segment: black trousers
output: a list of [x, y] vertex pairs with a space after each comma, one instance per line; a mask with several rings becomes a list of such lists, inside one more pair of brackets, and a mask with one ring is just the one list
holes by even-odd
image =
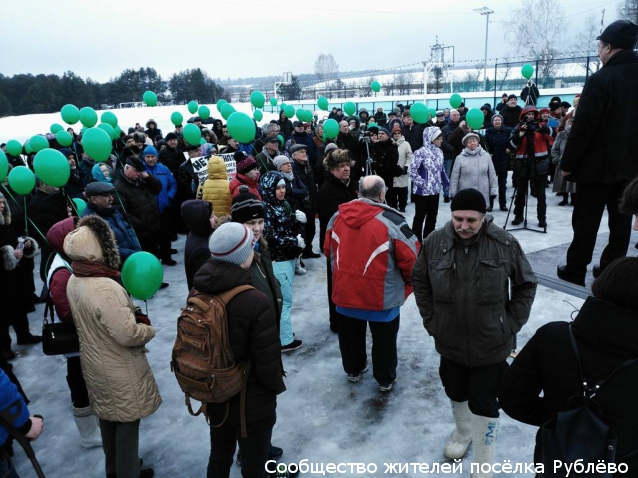
[[537, 195], [537, 216], [538, 220], [546, 219], [546, 193], [547, 175], [543, 174], [532, 178], [517, 178], [516, 184], [517, 184], [514, 212], [515, 217], [523, 217], [527, 192], [528, 192], [528, 182], [532, 183]]
[[148, 252], [154, 255], [160, 259], [159, 242], [159, 232], [151, 235], [143, 237], [138, 237], [139, 242], [141, 247], [143, 251]]
[[497, 176], [498, 181], [499, 199], [499, 206], [502, 208], [507, 207], [507, 200], [506, 196], [507, 184], [506, 186], [507, 178], [507, 170], [505, 172]]
[[390, 187], [386, 195], [386, 199], [389, 206], [399, 210], [404, 213], [407, 205], [408, 193], [408, 187]]
[[71, 393], [71, 397], [74, 408], [84, 408], [90, 405], [85, 381], [83, 377], [80, 358], [79, 356], [75, 357], [71, 357], [67, 358], [67, 374], [66, 378], [69, 389]]
[[338, 327], [339, 345], [341, 353], [343, 366], [346, 373], [351, 374], [358, 374], [365, 368], [367, 360], [366, 345], [366, 333], [368, 323], [372, 336], [372, 361], [374, 377], [380, 385], [388, 385], [396, 379], [396, 370], [398, 362], [397, 355], [397, 338], [400, 322], [400, 313], [391, 322], [381, 322], [369, 321], [348, 317], [340, 314]]
[[337, 332], [338, 328], [338, 317], [342, 315], [336, 311], [336, 306], [332, 300], [332, 286], [333, 280], [331, 266], [330, 257], [327, 257], [326, 261], [327, 287], [327, 292], [329, 304], [329, 318], [330, 328], [333, 332]]
[[217, 428], [210, 427], [211, 445], [211, 452], [207, 469], [207, 478], [229, 478], [233, 458], [238, 442], [242, 457], [242, 478], [263, 478], [265, 474], [265, 465], [269, 455], [272, 432], [272, 426], [261, 428], [249, 427], [247, 438], [242, 438], [240, 429], [234, 427], [227, 422]]
[[138, 478], [140, 473], [139, 450], [139, 430], [140, 420], [129, 422], [113, 422], [100, 419], [100, 427], [105, 457], [105, 464], [106, 474], [117, 475], [118, 478]]
[[11, 344], [11, 338], [8, 327], [13, 326], [15, 332], [17, 337], [18, 341], [26, 340], [30, 334], [28, 317], [26, 313], [15, 311], [7, 311], [2, 313], [2, 317], [0, 317], [0, 350], [10, 350]]
[[[424, 196], [418, 195], [414, 195], [415, 213], [413, 220], [412, 230], [421, 243], [429, 234], [435, 230], [439, 204], [439, 195], [430, 195]], [[425, 228], [423, 225], [425, 219]]]
[[600, 258], [600, 267], [603, 269], [616, 259], [625, 257], [630, 240], [632, 219], [631, 215], [622, 214], [618, 208], [619, 201], [628, 182], [610, 184], [599, 184], [595, 185], [578, 183], [578, 196], [575, 203], [572, 218], [572, 225], [574, 233], [573, 239], [567, 251], [567, 266], [571, 274], [585, 277], [587, 265], [592, 261], [593, 254], [600, 223], [606, 206], [608, 214], [609, 241]]
[[468, 405], [473, 414], [493, 418], [499, 417], [499, 406], [497, 398], [497, 392], [502, 376], [508, 365], [505, 361], [493, 365], [482, 367], [469, 367], [458, 363], [441, 356], [439, 372], [446, 394], [451, 400], [459, 402], [469, 401]]
[[312, 252], [312, 243], [314, 239], [316, 233], [315, 211], [314, 209], [310, 210], [304, 210], [307, 220], [305, 226], [304, 235], [305, 245], [306, 243], [305, 250], [307, 252]]

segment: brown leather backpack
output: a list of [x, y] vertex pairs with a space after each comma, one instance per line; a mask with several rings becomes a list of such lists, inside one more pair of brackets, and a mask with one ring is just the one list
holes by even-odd
[[[251, 366], [250, 361], [237, 363], [230, 345], [226, 310], [226, 306], [238, 293], [255, 288], [249, 285], [242, 285], [218, 295], [207, 295], [196, 291], [187, 301], [187, 305], [182, 310], [177, 322], [177, 336], [172, 355], [171, 368], [177, 379], [179, 386], [185, 394], [185, 402], [190, 414], [196, 416], [203, 412], [206, 416], [206, 407], [208, 403], [226, 403], [226, 413], [222, 422], [212, 427], [219, 427], [225, 423], [229, 413], [229, 400], [240, 392], [240, 414], [242, 437], [247, 436], [246, 429], [245, 404], [246, 385]], [[201, 402], [200, 409], [194, 414], [190, 401], [191, 397]]]

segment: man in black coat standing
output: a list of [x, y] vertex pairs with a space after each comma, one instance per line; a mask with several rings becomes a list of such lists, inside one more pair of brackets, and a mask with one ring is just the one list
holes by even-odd
[[[613, 261], [626, 255], [631, 233], [631, 216], [620, 212], [618, 204], [626, 185], [638, 175], [638, 163], [634, 147], [635, 126], [638, 122], [638, 90], [634, 81], [638, 74], [638, 57], [633, 50], [638, 40], [638, 26], [629, 21], [619, 20], [609, 25], [599, 37], [598, 54], [603, 65], [602, 69], [590, 77], [584, 87], [575, 121], [560, 164], [562, 174], [578, 184], [579, 196], [572, 215], [573, 239], [567, 253], [567, 264], [558, 266], [558, 278], [584, 286], [587, 266], [591, 262], [597, 235], [605, 206], [608, 212], [609, 241], [602, 254], [599, 266], [594, 266], [594, 278]], [[615, 118], [612, 124], [604, 118]]]

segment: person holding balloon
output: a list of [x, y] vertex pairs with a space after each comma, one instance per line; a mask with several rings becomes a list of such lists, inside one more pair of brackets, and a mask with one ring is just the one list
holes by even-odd
[[[146, 344], [155, 337], [155, 330], [148, 319], [138, 322], [135, 315], [135, 308], [125, 288], [121, 285], [124, 275], [119, 272], [121, 260], [113, 234], [108, 224], [98, 216], [87, 216], [78, 223], [78, 228], [67, 235], [63, 245], [65, 254], [72, 260], [71, 266], [73, 273], [67, 284], [67, 296], [78, 335], [82, 368], [92, 410], [99, 418], [105, 458], [106, 477], [131, 478], [153, 477], [153, 469], [140, 470], [139, 447], [139, 427], [141, 419], [155, 413], [162, 401], [153, 373], [146, 358]], [[137, 282], [148, 283], [147, 279], [137, 277]]]
[[83, 198], [83, 191], [86, 185], [86, 183], [80, 175], [77, 166], [75, 153], [70, 148], [61, 148], [59, 151], [67, 158], [70, 170], [70, 174], [66, 184], [64, 187], [64, 191], [67, 196], [73, 198]]

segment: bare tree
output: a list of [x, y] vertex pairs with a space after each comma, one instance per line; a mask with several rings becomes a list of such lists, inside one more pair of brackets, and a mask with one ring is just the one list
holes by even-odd
[[557, 72], [558, 67], [554, 59], [560, 54], [559, 48], [565, 44], [565, 29], [559, 26], [566, 24], [564, 10], [555, 0], [538, 0], [532, 4], [526, 1], [522, 1], [522, 5], [512, 11], [510, 20], [506, 25], [506, 35], [511, 41], [513, 46], [517, 51], [518, 55], [529, 55], [531, 59], [537, 59], [539, 74], [544, 80], [551, 80]]
[[502, 68], [501, 66], [501, 89], [504, 89], [505, 87], [506, 82], [509, 75], [512, 67], [507, 58], [505, 58], [506, 62]]
[[394, 86], [397, 91], [397, 93], [401, 95], [410, 93], [410, 88], [412, 84], [415, 80], [413, 74], [408, 72], [404, 72], [394, 76]]
[[638, 0], [628, 0], [625, 2], [618, 2], [618, 15], [620, 19], [624, 19], [629, 20], [635, 23], [638, 23]]
[[443, 68], [439, 65], [436, 65], [430, 72], [431, 83], [428, 84], [428, 90], [434, 93], [441, 93], [445, 81], [445, 77]]
[[339, 67], [332, 54], [327, 54], [321, 53], [315, 62], [315, 67], [314, 65], [315, 73], [320, 81], [328, 82], [333, 80], [338, 75]]
[[[581, 28], [576, 35], [573, 47], [574, 51], [581, 52], [585, 55], [589, 56], [591, 52], [596, 52], [597, 46], [597, 42], [596, 38], [601, 32], [601, 23], [597, 18], [595, 14], [591, 14], [584, 21]], [[578, 64], [591, 74], [600, 68], [600, 59], [594, 54], [594, 61], [588, 61], [585, 59]]]

